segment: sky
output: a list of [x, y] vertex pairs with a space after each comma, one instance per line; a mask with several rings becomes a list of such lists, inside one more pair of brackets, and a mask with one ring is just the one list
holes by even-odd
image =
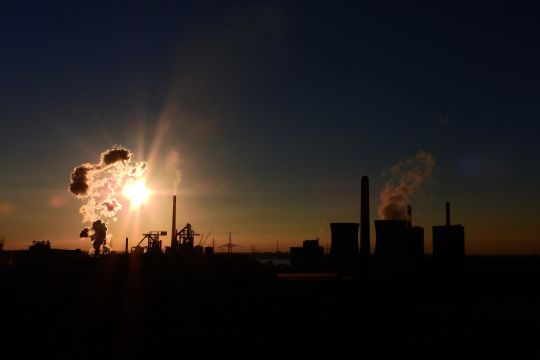
[[452, 222], [464, 224], [468, 254], [537, 254], [540, 250], [539, 206], [540, 160], [540, 122], [540, 23], [537, 9], [512, 2], [491, 1], [483, 4], [431, 2], [366, 2], [214, 1], [44, 2], [18, 1], [5, 5], [0, 16], [0, 167], [0, 237], [5, 236], [7, 249], [27, 248], [31, 241], [49, 239], [53, 247], [90, 249], [90, 240], [77, 237], [84, 224], [79, 209], [84, 202], [68, 192], [70, 172], [83, 163], [99, 163], [101, 153], [117, 144], [132, 150], [134, 162], [148, 161], [146, 181], [153, 194], [139, 210], [125, 206], [108, 225], [115, 250], [122, 250], [125, 236], [133, 247], [146, 231], [171, 229], [173, 178], [166, 168], [166, 159], [173, 152], [180, 154], [181, 183], [178, 187], [178, 228], [189, 221], [198, 233], [215, 240], [216, 246], [226, 243], [229, 231], [241, 251], [271, 251], [300, 245], [303, 240], [319, 238], [323, 246], [330, 242], [329, 222], [360, 222], [360, 179], [364, 174], [370, 177], [371, 232], [372, 250], [375, 245], [374, 224], [381, 195], [394, 165], [424, 151], [432, 156], [434, 168], [418, 189], [406, 199], [413, 207], [413, 223], [425, 227], [425, 252], [431, 252], [431, 226], [444, 224], [444, 201], [452, 203]]

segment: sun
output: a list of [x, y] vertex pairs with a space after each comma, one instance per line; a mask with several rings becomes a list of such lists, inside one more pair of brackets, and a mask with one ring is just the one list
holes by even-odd
[[128, 181], [124, 186], [122, 192], [125, 196], [131, 200], [131, 208], [137, 208], [141, 206], [141, 204], [145, 203], [149, 197], [151, 192], [147, 187], [146, 189], [145, 181], [144, 179], [140, 179], [135, 181]]

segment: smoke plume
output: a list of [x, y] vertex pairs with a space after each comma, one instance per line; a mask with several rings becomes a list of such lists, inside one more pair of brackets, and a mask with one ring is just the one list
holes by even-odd
[[106, 166], [115, 163], [119, 161], [128, 161], [130, 160], [132, 155], [130, 151], [125, 148], [117, 147], [112, 149], [111, 149], [101, 154], [101, 164], [102, 166]]
[[103, 252], [106, 253], [110, 251], [106, 243], [107, 231], [107, 227], [105, 223], [101, 220], [97, 220], [92, 223], [92, 227], [87, 227], [82, 229], [80, 233], [80, 238], [90, 238], [92, 242], [93, 252], [95, 256], [99, 256], [101, 252], [101, 248], [103, 245]]
[[79, 237], [90, 237], [93, 242], [95, 253], [99, 255], [99, 247], [106, 245], [106, 225], [110, 220], [117, 221], [117, 214], [123, 207], [117, 197], [126, 183], [135, 181], [144, 176], [147, 166], [147, 162], [134, 162], [131, 150], [120, 146], [116, 145], [101, 154], [99, 164], [85, 163], [75, 168], [71, 174], [69, 189], [72, 194], [85, 202], [79, 210], [83, 218], [82, 223], [92, 223], [92, 227], [83, 228]]
[[173, 192], [176, 196], [177, 189], [180, 184], [182, 179], [181, 175], [180, 166], [181, 159], [179, 151], [173, 149], [169, 153], [166, 159], [166, 170], [169, 175], [173, 178]]
[[378, 210], [379, 218], [385, 220], [408, 220], [407, 207], [408, 197], [412, 194], [418, 191], [423, 183], [431, 178], [431, 175], [434, 164], [433, 155], [420, 149], [414, 157], [399, 162], [392, 167], [389, 172], [392, 177], [386, 184], [380, 195], [381, 202]]

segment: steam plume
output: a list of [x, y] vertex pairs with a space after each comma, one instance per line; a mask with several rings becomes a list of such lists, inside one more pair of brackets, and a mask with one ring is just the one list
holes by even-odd
[[118, 161], [126, 161], [130, 160], [132, 155], [130, 151], [128, 149], [120, 147], [113, 147], [113, 149], [111, 149], [101, 154], [101, 165], [109, 165], [114, 163]]
[[182, 179], [181, 174], [180, 168], [179, 170], [181, 160], [180, 153], [176, 150], [172, 149], [169, 153], [166, 159], [166, 170], [169, 175], [173, 177], [173, 192], [175, 196]]
[[101, 251], [101, 247], [103, 246], [103, 252], [106, 253], [110, 250], [106, 245], [107, 229], [106, 224], [101, 220], [97, 220], [93, 222], [92, 227], [87, 227], [82, 229], [80, 233], [81, 238], [85, 237], [89, 237], [92, 241], [92, 245], [94, 249], [94, 255], [98, 257]]
[[433, 155], [420, 149], [414, 157], [399, 162], [392, 167], [389, 172], [392, 177], [386, 184], [380, 195], [381, 202], [378, 210], [379, 218], [386, 220], [407, 220], [407, 207], [408, 197], [419, 190], [423, 182], [430, 179], [434, 162]]
[[101, 154], [99, 164], [85, 163], [75, 168], [71, 174], [69, 189], [71, 193], [80, 199], [86, 201], [79, 210], [83, 217], [82, 223], [92, 223], [92, 227], [83, 228], [79, 237], [90, 237], [93, 242], [95, 254], [99, 254], [99, 248], [105, 245], [107, 229], [106, 225], [109, 220], [115, 221], [118, 212], [122, 209], [122, 205], [116, 196], [127, 182], [135, 181], [143, 176], [147, 167], [147, 162], [134, 162], [131, 150], [117, 145]]

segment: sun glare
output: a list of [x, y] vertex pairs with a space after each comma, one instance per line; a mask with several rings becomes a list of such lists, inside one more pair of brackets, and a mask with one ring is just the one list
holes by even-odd
[[145, 186], [145, 179], [129, 182], [124, 185], [122, 192], [125, 196], [131, 200], [131, 208], [138, 208], [142, 204], [146, 202], [150, 194], [150, 190]]

